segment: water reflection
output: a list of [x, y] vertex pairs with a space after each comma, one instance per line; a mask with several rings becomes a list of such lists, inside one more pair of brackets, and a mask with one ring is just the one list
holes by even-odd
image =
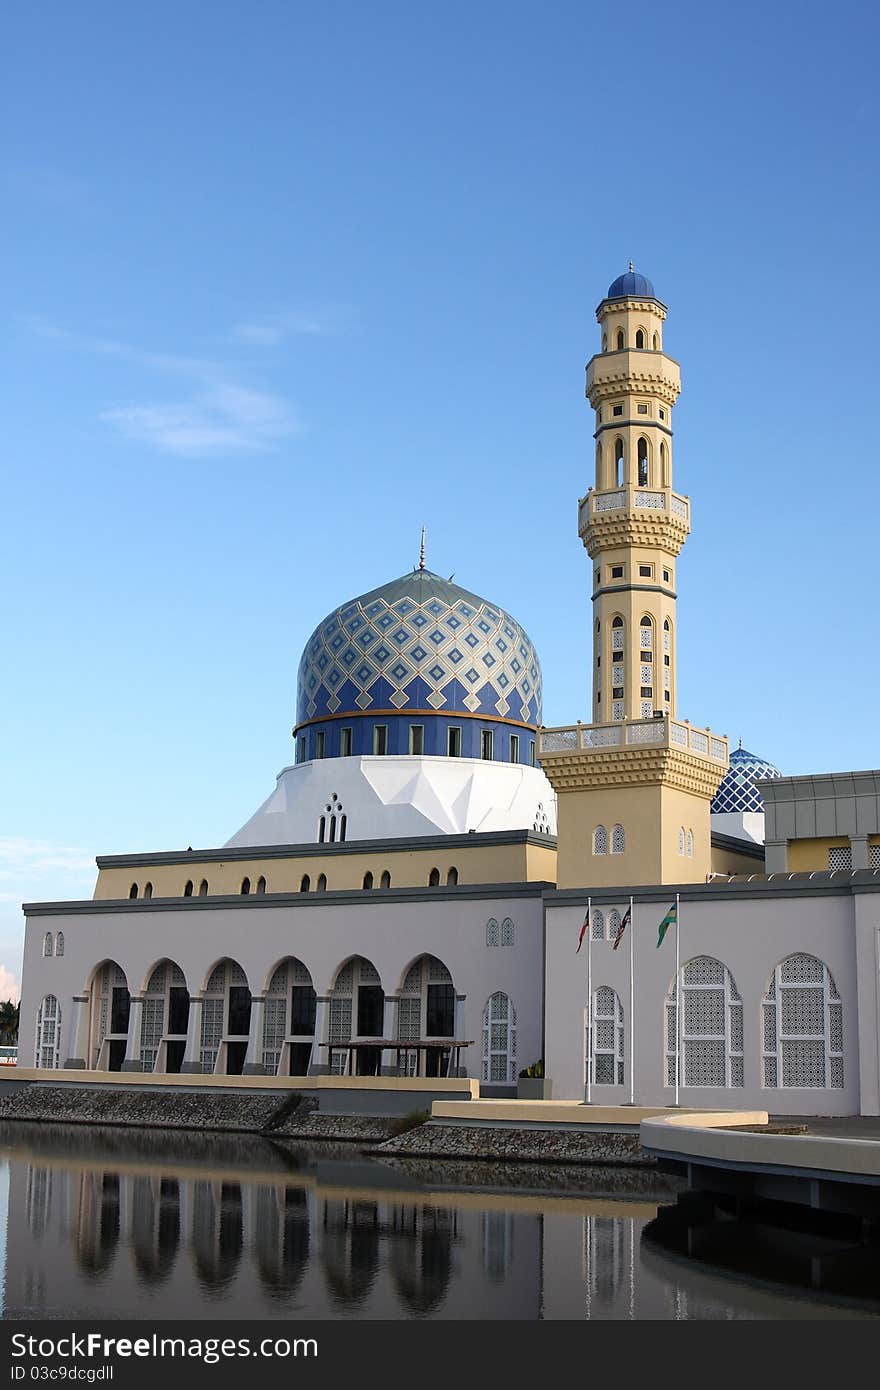
[[[681, 1258], [696, 1238], [703, 1258], [718, 1245], [705, 1222], [690, 1237], [669, 1226], [677, 1192], [671, 1180], [636, 1170], [431, 1165], [370, 1161], [345, 1146], [309, 1148], [247, 1137], [0, 1124], [0, 1147], [10, 1168], [5, 1317], [287, 1317], [448, 1318], [704, 1318], [853, 1316], [879, 1310], [839, 1305], [815, 1288], [809, 1300], [758, 1285], [741, 1262], [738, 1282]], [[668, 1252], [642, 1243], [644, 1229], [664, 1227], [671, 1233]]]

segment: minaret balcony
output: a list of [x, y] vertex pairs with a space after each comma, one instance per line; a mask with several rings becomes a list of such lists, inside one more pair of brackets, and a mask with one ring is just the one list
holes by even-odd
[[592, 487], [578, 507], [578, 529], [583, 535], [589, 524], [607, 512], [659, 512], [676, 519], [686, 533], [691, 530], [691, 502], [669, 488], [615, 488], [609, 492], [597, 492]]
[[538, 736], [538, 756], [542, 763], [545, 758], [559, 759], [569, 755], [575, 757], [592, 754], [600, 756], [615, 748], [647, 746], [677, 750], [690, 753], [726, 769], [729, 761], [728, 739], [709, 730], [693, 727], [689, 722], [676, 720], [664, 713], [650, 719], [624, 720], [606, 724], [584, 724], [540, 729]]

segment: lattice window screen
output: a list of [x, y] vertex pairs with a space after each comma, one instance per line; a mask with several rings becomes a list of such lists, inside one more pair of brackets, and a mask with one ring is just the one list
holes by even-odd
[[795, 953], [780, 963], [775, 970], [762, 1004], [762, 1057], [764, 1086], [790, 1088], [842, 1088], [844, 1084], [844, 1039], [842, 1003], [832, 976], [822, 961], [804, 953]]
[[59, 1059], [61, 1012], [57, 997], [53, 995], [48, 995], [42, 1000], [38, 1014], [35, 1065], [40, 1068], [57, 1069], [59, 1065]]
[[270, 995], [286, 995], [288, 978], [288, 966], [287, 962], [283, 962], [275, 970], [270, 980], [267, 993]]
[[603, 912], [598, 909], [592, 909], [591, 914], [591, 923], [590, 934], [593, 940], [605, 940], [605, 920]]
[[828, 867], [830, 871], [848, 871], [852, 869], [852, 851], [850, 846], [844, 847], [833, 847], [828, 850]]
[[[270, 1075], [277, 1075], [286, 1028], [287, 1007], [285, 995], [267, 998], [264, 1009], [263, 1042], [262, 1063]], [[285, 987], [286, 989], [286, 967], [285, 968]]]
[[667, 1084], [675, 1085], [678, 1051], [682, 1057], [682, 1083], [688, 1086], [738, 1087], [743, 1085], [743, 1020], [742, 1001], [732, 976], [723, 963], [712, 957], [702, 956], [688, 961], [681, 970], [683, 1005], [681, 1038], [676, 1037], [678, 1021], [677, 994], [674, 982], [666, 998], [666, 1066]]
[[401, 997], [398, 1007], [398, 1038], [402, 1040], [418, 1040], [421, 1035], [421, 995]]
[[501, 928], [500, 942], [501, 946], [512, 946], [514, 943], [514, 925], [511, 918], [507, 917], [502, 921]]
[[868, 850], [868, 865], [871, 870], [880, 870], [880, 843], [869, 845]]
[[[589, 1066], [592, 1060], [593, 1071], [592, 1080], [599, 1085], [622, 1085], [624, 1081], [624, 1016], [621, 1002], [615, 991], [609, 987], [601, 986], [593, 993], [592, 1020], [593, 1031], [592, 1040], [588, 1036], [586, 1052]], [[612, 917], [617, 916], [619, 925], [619, 914], [612, 913]]]
[[486, 929], [486, 943], [487, 947], [497, 947], [500, 943], [500, 935], [499, 924], [497, 920], [493, 918], [488, 921]]
[[223, 1020], [223, 998], [205, 998], [202, 1009], [200, 1053], [200, 1061], [204, 1073], [213, 1073], [222, 1036]]
[[498, 991], [489, 998], [483, 1012], [482, 1043], [482, 1076], [484, 1081], [505, 1083], [514, 1080], [516, 1075], [516, 1018], [512, 1003], [508, 996]]

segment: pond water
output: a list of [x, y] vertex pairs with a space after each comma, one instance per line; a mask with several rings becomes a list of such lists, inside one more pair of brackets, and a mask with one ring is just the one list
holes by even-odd
[[659, 1213], [673, 1205], [681, 1185], [648, 1170], [524, 1165], [457, 1164], [369, 1159], [347, 1146], [309, 1146], [237, 1136], [6, 1123], [0, 1125], [0, 1201], [3, 1316], [8, 1319], [85, 1318], [343, 1318], [629, 1319], [850, 1318], [880, 1315], [876, 1279], [873, 1302], [859, 1293], [871, 1280], [831, 1295], [815, 1287], [816, 1253], [780, 1265], [765, 1234], [756, 1244], [752, 1264], [740, 1247], [732, 1263], [722, 1251], [716, 1268], [711, 1240], [701, 1239], [699, 1261], [687, 1257], [688, 1241], [674, 1236], [665, 1250], [644, 1235]]

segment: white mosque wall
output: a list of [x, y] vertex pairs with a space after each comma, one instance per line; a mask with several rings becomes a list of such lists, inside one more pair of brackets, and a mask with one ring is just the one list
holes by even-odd
[[764, 845], [765, 825], [765, 817], [763, 812], [734, 812], [714, 813], [710, 816], [711, 831], [740, 839], [751, 840], [760, 845]]
[[[61, 1007], [60, 1065], [79, 1054], [73, 1032], [74, 996], [86, 994], [97, 966], [111, 959], [123, 969], [131, 996], [142, 995], [154, 967], [165, 958], [181, 967], [190, 996], [201, 993], [214, 966], [227, 957], [243, 968], [252, 996], [263, 996], [276, 966], [291, 956], [306, 965], [319, 1000], [329, 995], [341, 966], [357, 954], [373, 964], [386, 996], [398, 994], [410, 966], [422, 955], [433, 955], [448, 968], [458, 1000], [456, 1036], [471, 1043], [460, 1059], [468, 1076], [482, 1076], [482, 1014], [491, 995], [500, 992], [509, 997], [516, 1015], [516, 1050], [509, 1063], [514, 1085], [517, 1071], [542, 1056], [542, 903], [540, 891], [492, 895], [438, 889], [427, 892], [310, 895], [303, 901], [275, 905], [267, 898], [249, 897], [234, 906], [201, 906], [204, 900], [188, 899], [179, 906], [94, 909], [88, 904], [29, 916], [26, 928], [19, 1054], [21, 1066], [34, 1066], [38, 1011], [44, 996], [55, 995]], [[487, 944], [487, 923], [511, 921], [511, 944]], [[64, 955], [43, 955], [47, 933], [56, 940], [60, 931], [64, 938]], [[253, 1008], [250, 1018], [255, 1029], [260, 1012]], [[327, 1041], [326, 1017], [322, 1039]]]
[[[770, 884], [761, 895], [707, 889], [702, 897], [681, 901], [679, 950], [681, 966], [699, 955], [714, 958], [729, 969], [742, 1002], [743, 1044], [743, 1085], [680, 1085], [679, 1104], [690, 1107], [755, 1108], [782, 1114], [880, 1114], [878, 967], [880, 956], [880, 892], [773, 891]], [[663, 897], [635, 900], [632, 924], [616, 952], [610, 940], [593, 941], [589, 956], [593, 992], [605, 985], [616, 991], [624, 1012], [624, 1085], [592, 1085], [591, 1098], [595, 1103], [621, 1103], [630, 1099], [630, 1066], [634, 1048], [635, 1070], [634, 1099], [637, 1104], [672, 1105], [676, 1094], [666, 1075], [667, 1044], [665, 1003], [675, 976], [675, 929], [671, 926], [658, 949], [658, 926], [674, 897], [674, 889]], [[799, 952], [814, 957], [828, 967], [842, 1003], [843, 1085], [785, 1087], [763, 1085], [762, 1003], [777, 964]], [[554, 1098], [584, 1099], [588, 954], [586, 938], [579, 954], [575, 951], [587, 900], [552, 894], [546, 905], [546, 1075], [552, 1080]], [[605, 894], [592, 904], [607, 915], [613, 907], [623, 914], [629, 899], [622, 895], [616, 904]], [[630, 1004], [630, 949], [633, 944], [634, 1008]]]
[[304, 844], [317, 841], [319, 820], [328, 806], [341, 806], [346, 818], [346, 840], [391, 839], [428, 835], [536, 829], [556, 834], [556, 798], [552, 787], [540, 768], [473, 759], [419, 756], [369, 756], [315, 760], [285, 768], [278, 776], [276, 788], [259, 809], [227, 843], [227, 848], [278, 844]]

